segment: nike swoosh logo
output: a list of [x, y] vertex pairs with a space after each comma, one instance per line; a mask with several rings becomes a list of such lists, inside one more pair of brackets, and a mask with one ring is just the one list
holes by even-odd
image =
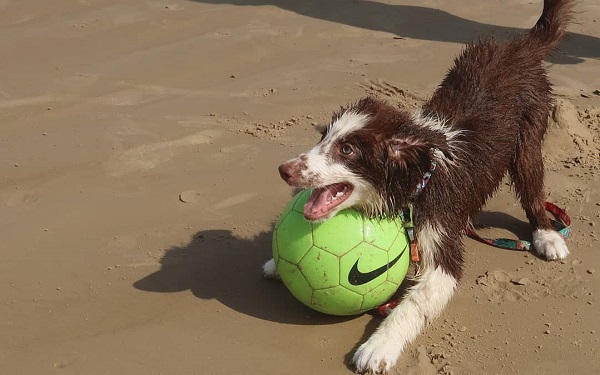
[[364, 273], [358, 270], [358, 263], [360, 258], [355, 262], [348, 275], [348, 280], [351, 285], [357, 286], [366, 284], [385, 273], [388, 269], [395, 265], [405, 252], [407, 247], [405, 247], [403, 251], [395, 258], [390, 262], [376, 269], [366, 273]]

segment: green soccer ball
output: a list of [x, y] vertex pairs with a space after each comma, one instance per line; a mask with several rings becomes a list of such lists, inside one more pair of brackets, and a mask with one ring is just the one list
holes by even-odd
[[370, 219], [353, 209], [345, 209], [327, 221], [319, 223], [309, 222], [304, 218], [303, 207], [311, 193], [309, 189], [295, 196], [284, 209], [275, 226], [273, 237], [273, 256], [279, 274], [284, 284], [299, 301], [316, 310], [330, 315], [353, 315], [362, 313], [383, 304], [394, 294], [405, 277], [409, 266], [409, 245], [405, 230], [399, 219]]

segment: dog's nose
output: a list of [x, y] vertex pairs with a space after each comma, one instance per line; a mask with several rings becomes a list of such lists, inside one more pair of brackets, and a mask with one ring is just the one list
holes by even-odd
[[278, 168], [281, 178], [285, 181], [289, 183], [289, 182], [292, 178], [292, 174], [293, 174], [292, 168], [288, 165], [287, 164], [283, 164], [278, 167]]

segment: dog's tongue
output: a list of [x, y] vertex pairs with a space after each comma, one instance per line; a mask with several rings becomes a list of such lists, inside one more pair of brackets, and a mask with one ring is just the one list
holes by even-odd
[[304, 215], [307, 220], [316, 220], [324, 217], [334, 208], [345, 201], [351, 191], [351, 185], [344, 183], [338, 183], [319, 188], [314, 189], [311, 195], [304, 206]]

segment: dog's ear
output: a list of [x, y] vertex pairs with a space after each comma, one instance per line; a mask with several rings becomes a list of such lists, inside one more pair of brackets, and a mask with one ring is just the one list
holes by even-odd
[[420, 166], [429, 162], [431, 158], [431, 150], [436, 146], [417, 138], [394, 138], [386, 141], [387, 150], [389, 159], [395, 162], [400, 166], [404, 168], [414, 165]]
[[453, 161], [454, 157], [447, 143], [442, 141], [441, 142], [427, 141], [418, 138], [414, 138], [393, 138], [387, 141], [387, 149], [389, 158], [399, 163], [400, 165], [405, 167], [411, 164], [423, 163], [427, 163], [433, 158], [434, 154], [441, 154], [440, 156], [450, 161]]

